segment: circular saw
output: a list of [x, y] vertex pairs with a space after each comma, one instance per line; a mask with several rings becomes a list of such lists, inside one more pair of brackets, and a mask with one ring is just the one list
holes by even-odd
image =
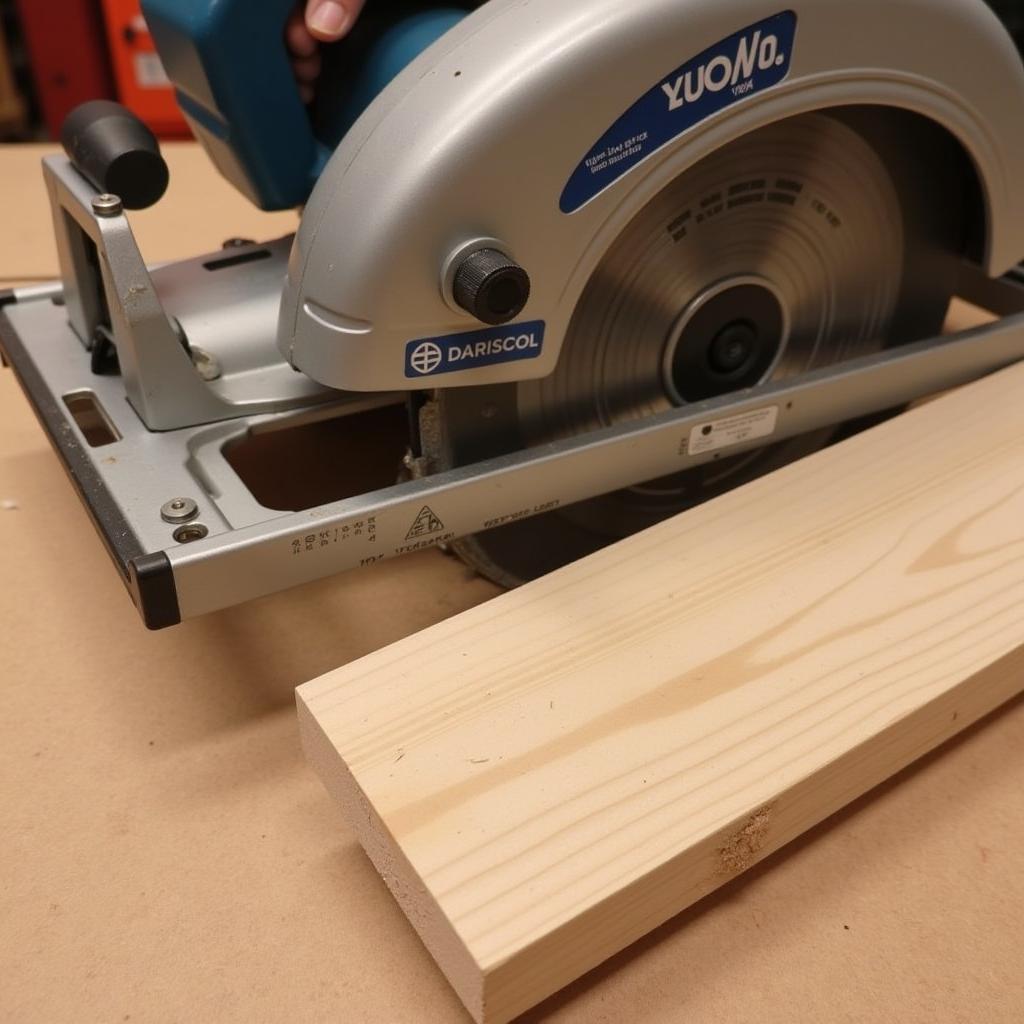
[[[125, 154], [161, 178], [154, 147], [109, 110], [77, 118], [66, 158], [51, 158], [44, 169], [55, 208], [63, 280], [48, 291], [11, 295], [0, 319], [4, 348], [72, 472], [148, 624], [160, 626], [343, 569], [437, 546], [454, 550], [474, 569], [506, 587], [536, 577], [844, 438], [919, 399], [1024, 358], [1024, 292], [1014, 267], [1024, 253], [1023, 67], [1011, 38], [982, 0], [804, 0], [781, 10], [760, 0], [492, 0], [478, 5], [382, 4], [328, 60], [316, 107], [303, 108], [281, 40], [291, 0], [146, 0], [147, 20], [187, 118], [221, 172], [263, 208], [304, 207], [297, 236], [154, 269], [144, 265], [112, 181], [124, 180]], [[992, 325], [955, 336], [940, 333], [955, 295], [992, 310]], [[121, 446], [116, 476], [101, 456]]]

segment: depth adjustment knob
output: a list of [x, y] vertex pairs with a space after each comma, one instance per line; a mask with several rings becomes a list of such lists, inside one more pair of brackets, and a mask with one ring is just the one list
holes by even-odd
[[531, 293], [531, 283], [527, 272], [514, 261], [498, 250], [488, 248], [473, 252], [462, 261], [455, 274], [453, 285], [453, 296], [458, 305], [481, 322], [496, 326], [508, 323], [517, 318], [526, 305]]

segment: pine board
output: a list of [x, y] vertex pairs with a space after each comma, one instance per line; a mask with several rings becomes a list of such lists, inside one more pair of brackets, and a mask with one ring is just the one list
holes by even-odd
[[506, 1022], [688, 906], [1024, 689], [1024, 368], [1016, 366], [536, 582], [299, 688], [300, 718], [306, 753], [346, 812], [370, 857], [475, 1019]]

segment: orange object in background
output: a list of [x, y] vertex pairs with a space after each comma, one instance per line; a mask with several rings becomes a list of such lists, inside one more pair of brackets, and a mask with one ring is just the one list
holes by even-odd
[[102, 0], [109, 47], [120, 101], [142, 119], [157, 136], [164, 138], [185, 138], [191, 135], [176, 102], [173, 89], [167, 78], [142, 15], [139, 0]]
[[29, 59], [29, 67], [40, 109], [51, 139], [59, 139], [61, 126], [68, 113], [79, 104], [93, 99], [113, 99], [115, 95], [103, 33], [99, 0], [63, 0], [56, 6], [33, 0], [18, 0], [18, 11]]

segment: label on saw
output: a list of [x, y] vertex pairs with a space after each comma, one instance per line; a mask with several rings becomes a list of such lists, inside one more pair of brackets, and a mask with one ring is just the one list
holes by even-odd
[[694, 456], [722, 450], [753, 441], [773, 436], [777, 429], [779, 414], [779, 407], [775, 406], [727, 417], [695, 428], [690, 435], [687, 454]]
[[573, 213], [635, 168], [638, 164], [688, 130], [739, 101], [783, 82], [790, 70], [797, 25], [797, 14], [786, 10], [726, 38], [675, 70], [645, 95], [619, 119], [585, 157], [564, 189], [559, 206], [564, 214]]
[[539, 358], [543, 352], [546, 325], [544, 321], [534, 321], [443, 337], [423, 339], [407, 343], [405, 359], [405, 376], [410, 379], [419, 379], [472, 370], [507, 363]]

